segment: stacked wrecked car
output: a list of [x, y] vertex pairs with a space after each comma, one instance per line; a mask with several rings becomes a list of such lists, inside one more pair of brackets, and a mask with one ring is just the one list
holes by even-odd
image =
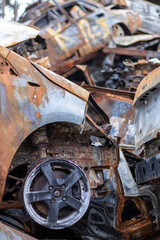
[[[146, 60], [135, 63], [126, 59], [125, 63], [129, 70], [126, 79], [132, 73], [134, 77], [125, 88], [121, 81], [119, 89], [109, 89], [96, 86], [88, 67], [80, 64], [97, 55], [102, 56], [101, 49], [106, 54], [103, 64], [114, 63], [114, 56], [122, 51], [146, 56], [148, 53], [159, 57], [159, 53], [155, 51], [158, 47], [159, 41], [159, 34], [146, 34], [138, 34], [144, 24], [139, 14], [126, 8], [126, 4], [109, 4], [104, 2], [104, 7], [100, 4], [88, 1], [71, 1], [60, 4], [48, 1], [34, 4], [27, 8], [20, 21], [31, 26], [25, 26], [19, 23], [7, 23], [1, 19], [9, 28], [3, 31], [6, 40], [1, 36], [0, 41], [2, 45], [7, 47], [0, 47], [0, 122], [1, 126], [0, 135], [1, 140], [0, 153], [0, 230], [0, 238], [34, 239], [100, 240], [107, 239], [150, 239], [159, 233], [160, 221], [159, 203], [160, 199], [159, 188], [160, 165], [159, 158], [159, 130], [160, 126], [158, 117], [159, 103], [159, 68], [147, 75], [152, 70], [158, 66], [158, 61], [154, 64]], [[56, 73], [60, 73], [65, 76], [69, 76], [78, 70], [82, 71], [85, 77], [81, 79], [81, 75], [73, 75], [70, 81]], [[145, 40], [143, 52], [139, 51], [136, 43], [141, 47]], [[145, 48], [153, 47], [152, 51], [144, 50]], [[81, 87], [72, 82], [80, 82]], [[131, 45], [131, 50], [127, 46], [129, 41]], [[124, 49], [118, 47], [123, 45]]]
[[[8, 223], [13, 227], [37, 238], [49, 236], [51, 231], [58, 236], [57, 229], [67, 229], [67, 231], [63, 230], [64, 238], [68, 231], [72, 231], [78, 238], [87, 239], [142, 239], [158, 230], [158, 220], [155, 212], [155, 222], [151, 218], [150, 213], [142, 196], [153, 197], [147, 191], [152, 192], [151, 185], [140, 187], [136, 184], [133, 171], [143, 159], [126, 150], [119, 148], [116, 142], [107, 133], [109, 122], [108, 116], [98, 106], [88, 91], [83, 89], [54, 73], [26, 60], [10, 50], [1, 47], [1, 66], [0, 70], [1, 88], [1, 192], [1, 220]], [[36, 225], [52, 230], [38, 231]], [[158, 186], [156, 185], [152, 188], [157, 190]], [[155, 210], [158, 205], [153, 205]]]

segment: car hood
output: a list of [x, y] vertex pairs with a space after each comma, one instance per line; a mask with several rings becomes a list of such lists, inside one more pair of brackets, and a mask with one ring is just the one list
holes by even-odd
[[12, 21], [7, 21], [3, 19], [0, 18], [0, 33], [1, 31], [0, 38], [0, 45], [5, 47], [9, 47], [14, 45], [18, 43], [20, 43], [24, 41], [32, 38], [32, 39], [36, 38], [40, 31], [40, 30], [36, 29], [38, 28], [26, 26], [22, 24]]

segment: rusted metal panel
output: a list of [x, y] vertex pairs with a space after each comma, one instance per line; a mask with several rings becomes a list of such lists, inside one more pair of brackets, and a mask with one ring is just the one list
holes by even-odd
[[120, 148], [119, 154], [120, 156], [120, 161], [118, 166], [118, 170], [122, 184], [125, 197], [126, 196], [135, 196], [139, 195], [139, 191], [136, 183], [132, 175], [128, 165], [122, 149]]
[[[51, 34], [52, 30], [51, 28], [47, 29], [47, 33], [49, 33], [49, 39], [48, 41], [49, 49], [55, 49], [53, 52], [49, 51], [50, 60], [51, 62], [51, 66], [54, 67], [56, 63], [57, 68], [61, 66], [61, 61], [66, 59], [70, 57], [73, 61], [78, 62], [81, 58], [85, 59], [86, 56], [98, 50], [107, 43], [108, 43], [110, 30], [109, 31], [108, 25], [104, 17], [100, 17], [98, 19], [97, 15], [101, 15], [104, 16], [105, 13], [103, 11], [101, 12], [93, 13], [80, 20], [76, 20], [76, 23], [72, 24], [65, 29], [66, 30], [61, 30], [60, 33], [56, 32], [53, 34]], [[74, 58], [73, 53], [75, 56], [75, 51], [76, 51], [80, 54], [79, 58], [77, 53], [77, 56], [78, 59]], [[75, 33], [74, 32], [74, 28], [76, 28], [77, 29]], [[69, 35], [66, 34], [68, 33]]]
[[117, 90], [114, 90], [105, 88], [89, 86], [82, 86], [91, 92], [95, 100], [103, 110], [108, 116], [112, 127], [110, 130], [110, 136], [113, 137], [118, 137], [121, 144], [133, 145], [133, 147], [135, 143], [134, 140], [134, 121], [135, 111], [132, 104], [133, 104], [134, 93]]
[[[78, 49], [82, 46], [83, 46], [85, 42], [84, 43], [83, 35], [81, 35], [81, 32], [77, 23], [70, 23], [66, 26], [62, 26], [64, 25], [58, 21], [53, 24], [53, 23], [45, 28], [46, 29], [42, 31], [41, 35], [46, 38], [48, 38], [50, 39], [50, 43], [51, 45], [54, 49], [53, 55], [56, 57], [59, 56], [59, 61], [64, 60], [64, 59], [69, 57]], [[43, 34], [44, 31], [44, 36]]]
[[[107, 7], [104, 9], [108, 9], [111, 14], [115, 15], [115, 17], [112, 21], [112, 26], [114, 26], [116, 24], [124, 24], [127, 28], [131, 34], [133, 34], [137, 32], [137, 30], [141, 25], [141, 20], [139, 16], [139, 14], [135, 14], [135, 12], [133, 11], [131, 11], [127, 9], [121, 10], [123, 9], [110, 9], [110, 7]], [[116, 35], [114, 36], [113, 34], [113, 37], [117, 37]]]
[[[138, 148], [142, 145], [152, 140], [157, 137], [160, 131], [160, 125], [158, 113], [159, 109], [159, 104], [160, 96], [159, 87], [158, 85], [154, 85], [154, 79], [151, 80], [153, 80], [153, 84], [151, 88], [143, 94], [143, 89], [142, 91], [142, 95], [139, 96], [139, 98], [135, 104], [136, 108], [135, 124], [135, 128], [136, 130], [135, 135], [136, 147]], [[158, 72], [152, 72], [157, 75], [152, 75], [153, 78], [154, 76], [158, 79]], [[147, 87], [151, 84], [151, 82], [150, 84], [148, 80], [148, 86], [146, 85], [142, 85]], [[144, 79], [144, 83], [142, 80], [142, 84], [145, 84], [146, 79]]]
[[135, 94], [134, 92], [133, 92], [122, 90], [115, 89], [109, 88], [100, 87], [96, 86], [92, 87], [94, 86], [83, 85], [83, 88], [87, 89], [89, 91], [94, 95], [95, 92], [95, 94], [97, 93], [99, 95], [103, 95], [103, 93], [114, 94], [117, 96], [127, 98], [131, 101], [132, 100], [133, 102]]
[[160, 68], [158, 68], [156, 69], [147, 76], [144, 79], [140, 84], [137, 89], [134, 101], [134, 105], [135, 104], [141, 99], [139, 98], [143, 98], [143, 97], [147, 92], [153, 88], [157, 87], [159, 84], [159, 79], [158, 75], [159, 77]]
[[82, 88], [66, 79], [59, 75], [51, 71], [49, 71], [41, 66], [37, 65], [39, 64], [32, 63], [33, 65], [34, 66], [43, 74], [50, 80], [56, 84], [69, 91], [70, 92], [71, 92], [75, 95], [84, 100], [87, 101], [89, 96], [89, 92], [86, 91], [82, 91]]
[[23, 233], [21, 233], [21, 232], [6, 225], [0, 222], [0, 239], [7, 240], [34, 240], [36, 239]]
[[94, 188], [95, 190], [98, 186], [103, 185], [103, 179], [101, 182], [96, 173], [99, 171], [101, 175], [101, 173], [102, 169], [108, 167], [112, 166], [117, 163], [116, 162], [116, 154], [113, 147], [112, 151], [108, 149], [102, 148], [104, 147], [98, 148], [93, 146], [89, 147], [77, 146], [53, 146], [50, 152], [52, 152], [54, 158], [63, 159], [69, 159], [84, 169], [87, 176], [89, 180], [90, 186], [92, 190], [92, 196], [90, 197], [95, 197], [95, 194], [93, 190]]

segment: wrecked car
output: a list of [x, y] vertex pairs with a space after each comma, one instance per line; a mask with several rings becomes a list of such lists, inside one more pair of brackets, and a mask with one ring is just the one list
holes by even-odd
[[160, 20], [160, 9], [158, 1], [157, 4], [147, 1], [142, 0], [138, 1], [139, 2], [129, 0], [125, 0], [128, 8], [129, 9], [139, 13], [142, 23], [139, 29], [141, 31], [147, 33], [156, 34], [160, 34], [160, 28], [159, 30]]
[[[160, 202], [159, 185], [160, 168], [159, 151], [159, 130], [160, 128], [158, 112], [159, 112], [159, 83], [160, 67], [158, 67], [144, 78], [138, 86], [134, 100], [134, 106], [136, 111], [135, 116], [134, 122], [135, 128], [135, 145], [138, 152], [138, 157], [137, 159], [133, 157], [134, 161], [130, 162], [128, 157], [120, 153], [120, 162], [118, 168], [125, 196], [130, 197], [141, 196], [146, 203], [148, 208], [150, 217], [158, 230], [160, 226], [160, 213], [159, 206]], [[129, 166], [128, 170], [124, 173], [123, 169], [126, 164]]]
[[28, 60], [1, 46], [0, 51], [0, 122], [1, 126], [0, 167], [0, 220], [5, 224], [24, 232], [33, 237], [41, 239], [46, 238], [50, 239], [57, 238], [90, 240], [111, 239], [144, 239], [153, 234], [157, 229], [157, 225], [151, 218], [144, 199], [142, 198], [143, 194], [136, 192], [136, 185], [129, 170], [135, 166], [135, 161], [141, 161], [140, 157], [135, 157], [132, 153], [119, 149], [116, 141], [108, 135], [109, 118], [93, 99], [89, 92], [60, 76]]
[[[109, 117], [110, 125], [110, 131], [107, 133], [113, 138], [117, 138], [119, 142], [119, 146], [123, 145], [124, 146], [134, 148], [135, 144], [134, 137], [134, 124], [135, 110], [133, 106], [134, 94], [133, 92], [126, 91], [114, 89], [109, 89], [96, 86], [90, 86], [84, 85], [83, 87], [91, 93], [94, 99], [102, 109], [107, 115]], [[108, 125], [108, 131], [109, 127]]]
[[139, 31], [152, 34], [160, 34], [159, 26], [160, 24], [160, 11], [159, 2], [157, 1], [151, 1], [141, 0], [137, 1], [127, 0], [101, 0], [102, 4], [105, 6], [107, 5], [118, 6], [124, 9], [129, 9], [135, 12], [138, 12], [142, 23], [139, 29]]
[[[124, 35], [128, 32], [122, 30], [122, 26], [115, 24], [112, 32], [112, 36], [109, 37], [109, 42], [108, 46], [103, 48], [102, 52], [99, 51], [95, 53], [100, 55], [94, 58], [95, 55], [87, 55], [87, 51], [85, 51], [87, 57], [92, 58], [92, 60], [87, 62], [89, 68], [93, 79], [93, 82], [99, 84], [105, 84], [106, 87], [128, 89], [128, 84], [129, 82], [124, 79], [125, 71], [125, 67], [122, 63], [124, 59], [125, 55], [129, 55], [129, 58], [136, 57], [146, 57], [147, 59], [150, 57], [156, 57], [160, 58], [159, 52], [155, 51], [158, 47], [159, 41], [160, 36], [156, 34], [141, 34], [126, 36]], [[53, 61], [58, 61], [59, 57], [58, 53], [54, 59], [52, 55], [55, 46], [48, 45], [45, 39], [40, 36], [40, 30], [34, 27], [26, 26], [22, 24], [11, 21], [5, 21], [4, 19], [0, 19], [0, 29], [2, 33], [0, 39], [0, 45], [7, 47], [12, 50], [24, 57], [45, 67], [52, 70], [53, 69], [59, 72], [56, 64], [55, 63], [52, 69], [50, 62]], [[64, 77], [72, 75], [73, 71], [83, 70], [83, 66], [77, 65], [76, 63], [75, 67], [71, 64], [68, 64], [64, 73], [62, 74]], [[112, 5], [105, 8], [109, 9], [106, 11], [116, 11], [117, 16], [122, 16], [124, 13], [123, 9], [115, 9]], [[77, 77], [71, 76], [70, 79], [76, 79], [76, 82], [80, 82], [84, 77], [81, 78], [80, 73], [81, 72], [77, 72]], [[35, 3], [29, 7], [28, 11], [35, 8]], [[60, 64], [60, 68], [61, 67], [66, 60], [65, 58]], [[73, 24], [68, 24], [67, 27], [72, 28]], [[88, 30], [84, 28], [86, 35]], [[54, 6], [49, 1], [50, 6]], [[37, 2], [36, 7], [40, 6]], [[67, 60], [72, 61], [69, 57]], [[77, 44], [76, 40], [73, 44]], [[41, 4], [45, 6], [46, 3]], [[120, 60], [119, 57], [120, 53], [121, 55]], [[94, 31], [97, 31], [96, 27]], [[113, 74], [110, 74], [112, 70]], [[151, 49], [152, 51], [148, 50]]]
[[[20, 22], [38, 27], [41, 29], [40, 34], [47, 42], [47, 49], [36, 52], [29, 59], [66, 77], [70, 76], [78, 69], [76, 65], [91, 59], [93, 60], [87, 63], [92, 71], [93, 80], [97, 83], [106, 81], [110, 75], [110, 67], [112, 68], [117, 67], [117, 63], [123, 61], [119, 60], [119, 55], [124, 56], [129, 55], [130, 58], [135, 57], [156, 57], [160, 58], [159, 51], [158, 53], [160, 35], [156, 33], [152, 34], [147, 31], [142, 31], [142, 20], [138, 12], [133, 11], [123, 6], [125, 1], [117, 1], [113, 4], [103, 6], [97, 3], [90, 1], [74, 1], [62, 3], [62, 4], [47, 1], [45, 2], [38, 2], [29, 6], [21, 17]], [[94, 60], [98, 54], [102, 58], [97, 60], [101, 62], [96, 65], [96, 70]], [[121, 72], [125, 66], [121, 66]], [[108, 83], [106, 83], [106, 87], [108, 87]], [[114, 75], [112, 80], [114, 81]]]
[[[122, 36], [136, 33], [138, 28], [141, 24], [141, 22], [138, 14], [130, 10], [116, 9], [106, 8], [99, 4], [91, 1], [82, 1], [68, 1], [63, 4], [58, 4], [56, 1], [56, 6], [52, 3], [48, 1], [40, 3], [34, 4], [27, 8], [23, 15], [20, 18], [20, 22], [36, 26], [41, 29], [40, 36], [46, 39], [48, 49], [41, 54], [41, 64], [48, 65], [48, 68], [58, 73], [63, 74], [69, 71], [74, 72], [73, 67], [77, 64], [84, 62], [96, 56], [101, 48], [110, 42], [111, 38], [114, 36]], [[39, 60], [39, 56], [37, 54], [37, 61]], [[49, 58], [49, 63], [46, 57], [47, 55]]]

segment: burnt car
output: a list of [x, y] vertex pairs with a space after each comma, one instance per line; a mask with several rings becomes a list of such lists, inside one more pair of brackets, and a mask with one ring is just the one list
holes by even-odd
[[[130, 197], [141, 196], [146, 203], [150, 217], [154, 223], [158, 231], [160, 227], [160, 211], [159, 207], [160, 203], [159, 184], [160, 170], [160, 158], [159, 135], [160, 127], [158, 110], [159, 112], [159, 103], [160, 83], [159, 79], [160, 73], [160, 67], [158, 67], [144, 78], [139, 85], [135, 95], [134, 102], [134, 106], [136, 111], [135, 116], [134, 122], [135, 128], [135, 144], [138, 154], [138, 158], [133, 157], [131, 162], [126, 154], [120, 154], [120, 162], [118, 167], [119, 173], [121, 177], [122, 184], [125, 196]], [[129, 166], [128, 171], [124, 172], [124, 168], [125, 164]]]
[[144, 239], [153, 234], [157, 230], [157, 226], [151, 217], [142, 193], [138, 191], [129, 168], [133, 168], [135, 161], [139, 162], [141, 158], [117, 146], [117, 142], [108, 135], [109, 118], [93, 99], [89, 92], [60, 76], [28, 60], [1, 46], [0, 51], [0, 122], [1, 126], [0, 167], [0, 221], [39, 239], [81, 239], [86, 240], [115, 239]]
[[[63, 74], [70, 70], [73, 72], [73, 67], [77, 64], [84, 62], [92, 58], [98, 54], [98, 52], [103, 46], [108, 45], [112, 37], [122, 36], [136, 33], [141, 24], [141, 22], [138, 13], [134, 13], [133, 11], [125, 9], [112, 9], [109, 7], [105, 7], [95, 2], [82, 0], [80, 1], [68, 1], [62, 4], [55, 1], [56, 5], [48, 1], [40, 3], [38, 2], [29, 6], [20, 18], [20, 22], [21, 22], [39, 27], [41, 31], [40, 36], [47, 40], [47, 48], [46, 52], [41, 53], [41, 58], [45, 59], [40, 61], [46, 66], [56, 72]], [[49, 63], [47, 58], [45, 57], [49, 56]], [[37, 56], [37, 60], [39, 60], [39, 56]]]
[[139, 29], [139, 31], [147, 33], [156, 34], [160, 34], [159, 26], [160, 22], [160, 11], [159, 2], [155, 1], [149, 1], [141, 0], [137, 2], [138, 1], [124, 0], [102, 0], [102, 4], [105, 6], [112, 4], [113, 6], [115, 5], [119, 5], [120, 8], [120, 6], [123, 8], [129, 9], [135, 12], [138, 12], [140, 16], [142, 23]]
[[[134, 102], [135, 110], [136, 108], [135, 125], [136, 132], [135, 135], [135, 140], [137, 148], [140, 154], [144, 157], [144, 161], [139, 163], [136, 170], [137, 175], [136, 175], [138, 183], [142, 184], [151, 180], [156, 179], [158, 184], [159, 172], [159, 128], [160, 128], [158, 115], [159, 103], [159, 80], [160, 68], [158, 67], [144, 78], [140, 84], [137, 90]], [[139, 173], [142, 169], [142, 174]], [[143, 122], [143, 127], [141, 126]]]
[[158, 2], [153, 2], [141, 0], [140, 0], [137, 5], [137, 2], [129, 1], [131, 0], [126, 0], [126, 4], [128, 8], [136, 12], [139, 12], [142, 23], [139, 30], [143, 32], [145, 32], [155, 34], [160, 34], [159, 26], [160, 22], [160, 17], [159, 13], [160, 9], [159, 4]]

